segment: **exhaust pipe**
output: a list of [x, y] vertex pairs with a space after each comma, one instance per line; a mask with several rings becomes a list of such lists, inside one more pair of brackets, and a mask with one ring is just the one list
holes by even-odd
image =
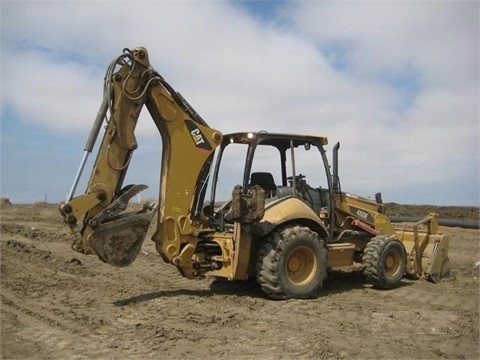
[[338, 151], [340, 147], [340, 142], [337, 142], [333, 149], [333, 165], [332, 163], [333, 171], [333, 179], [332, 184], [333, 182], [333, 188], [334, 192], [339, 192], [340, 190], [340, 186], [338, 172]]

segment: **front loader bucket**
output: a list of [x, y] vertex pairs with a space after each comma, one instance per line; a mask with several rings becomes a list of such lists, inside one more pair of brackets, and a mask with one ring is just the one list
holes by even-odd
[[[414, 278], [423, 276], [428, 280], [435, 283], [439, 281], [443, 278], [450, 277], [450, 261], [448, 256], [449, 244], [449, 236], [440, 234], [438, 230], [438, 225], [436, 219], [436, 214], [430, 214], [422, 220], [414, 224], [413, 229], [409, 231], [403, 230], [397, 231], [397, 236], [404, 245], [407, 253], [407, 264], [406, 271], [408, 275]], [[427, 225], [427, 231], [421, 233], [418, 228], [422, 225]]]
[[422, 276], [435, 283], [442, 279], [450, 276], [450, 261], [448, 257], [449, 237], [445, 235], [436, 235], [422, 234], [420, 236], [421, 242], [425, 242], [425, 246], [419, 246], [418, 251], [416, 248], [414, 239], [404, 241], [404, 244], [408, 255], [407, 260], [407, 273], [413, 277]]
[[152, 219], [155, 213], [154, 209], [151, 209], [147, 212], [138, 212], [121, 215], [117, 218], [99, 225], [95, 229], [89, 236], [89, 241], [90, 245], [95, 251], [98, 257], [104, 262], [114, 266], [121, 267], [128, 266], [135, 260], [139, 253]]

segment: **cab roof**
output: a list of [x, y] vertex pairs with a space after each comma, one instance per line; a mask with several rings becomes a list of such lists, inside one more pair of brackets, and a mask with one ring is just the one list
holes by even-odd
[[293, 141], [294, 147], [302, 146], [306, 144], [317, 145], [328, 145], [328, 138], [324, 136], [303, 135], [286, 133], [269, 133], [265, 131], [261, 131], [259, 132], [241, 132], [226, 134], [224, 134], [223, 141], [225, 143], [242, 143], [246, 144], [251, 143], [254, 141], [260, 144], [274, 146], [278, 148], [290, 148], [290, 142]]

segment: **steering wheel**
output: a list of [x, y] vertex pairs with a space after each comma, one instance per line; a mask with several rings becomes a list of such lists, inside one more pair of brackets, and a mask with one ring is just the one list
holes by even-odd
[[[302, 180], [306, 178], [306, 176], [301, 174], [299, 174], [295, 176], [295, 180], [297, 181], [298, 180]], [[293, 176], [289, 176], [288, 178], [287, 176], [287, 181], [288, 181], [292, 182], [293, 180]]]
[[[295, 176], [296, 186], [297, 189], [304, 199], [311, 202], [312, 206], [313, 206], [313, 199], [307, 188], [307, 183], [303, 180], [307, 177], [303, 174], [299, 174]], [[293, 182], [293, 178], [294, 177], [290, 176], [286, 178], [290, 183], [291, 185]]]

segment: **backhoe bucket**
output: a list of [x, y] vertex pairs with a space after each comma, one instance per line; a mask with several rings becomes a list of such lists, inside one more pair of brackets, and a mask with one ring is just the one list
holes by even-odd
[[[448, 257], [449, 241], [449, 237], [438, 232], [437, 214], [430, 214], [420, 221], [414, 224], [413, 230], [401, 230], [397, 231], [397, 236], [404, 245], [407, 253], [407, 266], [406, 271], [408, 275], [414, 278], [423, 276], [428, 280], [435, 283], [439, 281], [443, 278], [450, 277], [450, 261]], [[419, 226], [424, 225], [428, 228], [425, 232], [419, 232]]]
[[122, 267], [130, 265], [135, 260], [139, 253], [149, 227], [155, 213], [154, 209], [148, 209], [148, 211], [143, 211], [125, 214], [109, 221], [101, 224], [89, 235], [89, 243], [101, 260], [113, 266]]

